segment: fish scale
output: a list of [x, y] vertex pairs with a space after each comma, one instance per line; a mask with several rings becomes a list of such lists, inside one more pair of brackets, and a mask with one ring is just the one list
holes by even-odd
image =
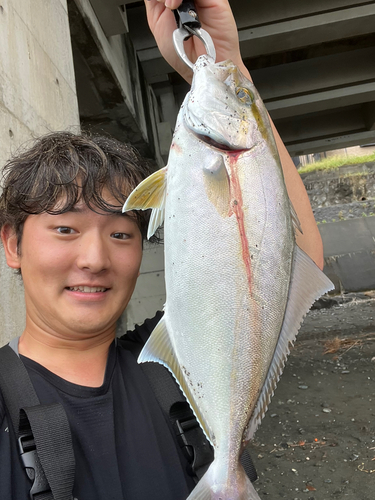
[[144, 181], [131, 193], [123, 209], [128, 210], [153, 208], [148, 234], [153, 233], [164, 218], [166, 301], [163, 316], [140, 355], [139, 362], [152, 361], [162, 363], [173, 373], [215, 451], [215, 459], [190, 496], [188, 500], [258, 500], [259, 496], [247, 477], [239, 461], [241, 450], [252, 437], [266, 410], [303, 317], [316, 298], [333, 286], [306, 254], [296, 246], [294, 234], [298, 221], [289, 201], [266, 110], [255, 88], [230, 61], [215, 64], [208, 56], [201, 56], [195, 65], [192, 88], [180, 110], [167, 166]]

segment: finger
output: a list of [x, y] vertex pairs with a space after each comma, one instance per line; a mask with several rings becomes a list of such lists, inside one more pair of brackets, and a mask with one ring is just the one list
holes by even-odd
[[146, 11], [148, 23], [150, 28], [156, 39], [158, 43], [166, 39], [167, 35], [171, 37], [173, 32], [176, 28], [176, 22], [174, 17], [171, 11], [165, 7], [163, 3], [156, 0], [145, 0]]
[[164, 4], [165, 7], [168, 8], [172, 10], [177, 8], [181, 5], [182, 1], [183, 0], [145, 0], [146, 5], [154, 2], [154, 3], [158, 2], [156, 3]]
[[[177, 9], [181, 4], [182, 3], [181, 0], [165, 0], [165, 5], [168, 8], [172, 10], [175, 9]], [[164, 0], [157, 0], [160, 1], [164, 1]]]

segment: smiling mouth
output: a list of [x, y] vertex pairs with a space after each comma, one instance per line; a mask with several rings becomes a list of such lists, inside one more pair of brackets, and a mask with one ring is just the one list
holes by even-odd
[[102, 287], [76, 286], [78, 287], [76, 287], [66, 287], [67, 290], [72, 291], [78, 291], [86, 293], [94, 293], [105, 292], [110, 289]]

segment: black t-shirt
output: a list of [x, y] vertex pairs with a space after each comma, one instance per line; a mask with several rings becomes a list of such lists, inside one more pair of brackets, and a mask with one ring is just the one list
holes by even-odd
[[[156, 500], [185, 500], [195, 483], [186, 473], [184, 459], [169, 424], [164, 416], [144, 374], [132, 353], [125, 348], [126, 343], [120, 339], [110, 346], [104, 382], [100, 388], [83, 387], [66, 381], [32, 360], [21, 356], [40, 400], [42, 404], [61, 402], [65, 408], [71, 428], [76, 464], [76, 473], [73, 493], [76, 500], [145, 500], [149, 498]], [[13, 431], [7, 420], [3, 400], [0, 394], [0, 500], [28, 500], [31, 484], [21, 464]], [[156, 322], [156, 318], [147, 322], [126, 335], [127, 342], [144, 343]]]

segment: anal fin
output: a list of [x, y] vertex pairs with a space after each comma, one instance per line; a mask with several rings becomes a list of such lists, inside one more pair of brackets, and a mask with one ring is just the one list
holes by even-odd
[[138, 363], [151, 362], [156, 362], [162, 364], [172, 373], [185, 396], [208, 439], [212, 442], [210, 435], [209, 428], [200, 410], [195, 401], [187, 378], [182, 370], [169, 334], [167, 328], [165, 315], [156, 326], [141, 352], [138, 358]]

